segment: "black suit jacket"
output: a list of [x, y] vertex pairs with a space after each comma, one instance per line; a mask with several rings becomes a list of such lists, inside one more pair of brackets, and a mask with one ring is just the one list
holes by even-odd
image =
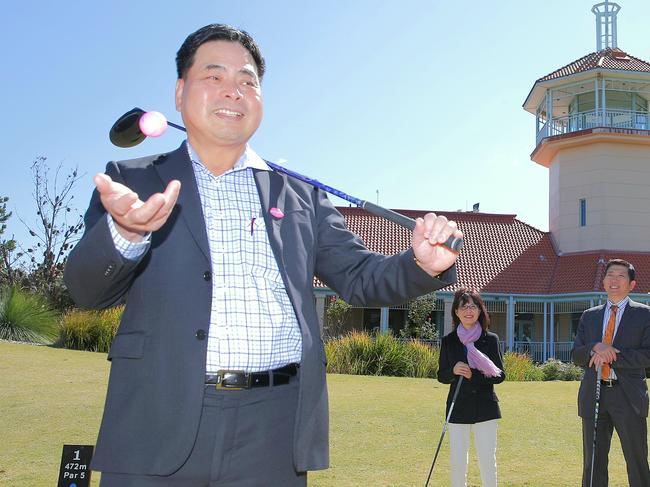
[[[482, 335], [474, 343], [475, 347], [489, 357], [502, 372], [499, 377], [487, 377], [477, 369], [472, 369], [472, 376], [470, 380], [463, 378], [450, 420], [451, 423], [470, 424], [500, 418], [501, 416], [497, 395], [494, 390], [494, 385], [505, 381], [503, 362], [498, 342], [498, 336], [494, 333], [483, 331]], [[439, 362], [438, 379], [441, 383], [450, 384], [445, 416], [447, 416], [459, 377], [453, 373], [453, 369], [458, 361], [467, 363], [467, 355], [465, 347], [461, 342], [455, 329], [444, 337], [441, 343]]]
[[[645, 379], [645, 368], [650, 366], [650, 307], [630, 300], [625, 308], [612, 344], [616, 348], [620, 350], [616, 360], [611, 365], [622, 389], [636, 415], [648, 417], [648, 391]], [[576, 364], [585, 368], [585, 373], [580, 385], [578, 396], [578, 412], [580, 417], [593, 419], [595, 411], [595, 390], [597, 373], [593, 367], [587, 368], [591, 357], [590, 353], [594, 345], [602, 340], [605, 305], [601, 305], [586, 310], [581, 316], [572, 352], [572, 359]]]
[[[212, 285], [205, 277], [211, 269], [210, 252], [197, 185], [185, 144], [171, 153], [108, 164], [107, 175], [137, 192], [142, 200], [164, 189], [171, 180], [178, 179], [182, 185], [177, 204], [165, 225], [152, 234], [150, 248], [138, 261], [125, 260], [114, 247], [103, 207], [95, 190], [85, 218], [85, 234], [69, 256], [64, 279], [75, 301], [84, 307], [103, 308], [125, 301], [127, 305], [108, 357], [112, 362], [104, 414], [93, 460], [95, 470], [148, 475], [169, 475], [185, 463], [195, 441], [202, 408]], [[416, 265], [412, 249], [390, 257], [369, 252], [357, 236], [347, 230], [344, 220], [323, 192], [293, 178], [272, 171], [254, 170], [269, 241], [302, 332], [299, 403], [294, 438], [294, 462], [297, 472], [328, 467], [328, 402], [325, 375], [326, 358], [313, 295], [313, 276], [317, 276], [351, 305], [366, 306], [389, 306], [455, 282], [455, 267], [434, 280]], [[268, 214], [271, 207], [282, 209], [284, 217], [276, 220]]]

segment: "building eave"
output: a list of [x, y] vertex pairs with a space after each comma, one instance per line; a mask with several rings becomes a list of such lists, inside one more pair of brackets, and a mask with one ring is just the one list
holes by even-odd
[[537, 108], [543, 99], [547, 90], [565, 85], [602, 77], [622, 79], [646, 80], [650, 81], [650, 73], [643, 71], [624, 70], [604, 68], [592, 68], [577, 73], [546, 80], [537, 80], [531, 89], [522, 106], [526, 111], [534, 115], [536, 114]]
[[601, 142], [612, 142], [628, 144], [645, 145], [650, 145], [650, 130], [632, 129], [608, 127], [596, 127], [548, 137], [541, 140], [530, 156], [531, 160], [545, 167], [550, 167], [558, 152], [563, 149]]

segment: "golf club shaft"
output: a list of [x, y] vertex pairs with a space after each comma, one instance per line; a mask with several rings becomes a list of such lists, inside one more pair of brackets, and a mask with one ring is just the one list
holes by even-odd
[[[324, 184], [317, 180], [313, 179], [291, 170], [285, 168], [279, 165], [266, 161], [270, 168], [294, 178], [307, 183], [328, 193], [339, 197], [356, 205], [377, 216], [384, 218], [410, 230], [415, 229], [415, 220], [393, 211], [349, 195], [333, 187]], [[459, 252], [463, 244], [463, 239], [452, 236], [450, 236], [444, 244], [446, 247], [455, 252]], [[183, 126], [167, 121], [167, 125], [184, 132], [188, 132]], [[133, 109], [140, 111], [145, 112], [140, 109]]]
[[[326, 192], [339, 197], [356, 205], [377, 216], [384, 218], [410, 230], [415, 229], [415, 220], [393, 211], [361, 199], [349, 195], [333, 187], [324, 184], [319, 181], [295, 172], [273, 163], [267, 162], [268, 166], [275, 170], [307, 183]], [[463, 244], [463, 239], [452, 236], [451, 235], [443, 245], [456, 252], [459, 252]]]
[[450, 406], [442, 432], [434, 457], [428, 476], [425, 487], [428, 487], [435, 463], [437, 459], [441, 446], [448, 424], [460, 389], [461, 384], [464, 377], [460, 375], [459, 377]]
[[182, 131], [186, 132], [186, 129], [183, 127], [179, 125], [169, 121], [167, 121], [167, 124], [172, 127]]
[[592, 456], [591, 460], [590, 483], [590, 487], [593, 487], [593, 481], [594, 467], [596, 444], [597, 430], [599, 410], [600, 394], [601, 383], [602, 375], [602, 365], [597, 370], [595, 402], [594, 432], [593, 433]]

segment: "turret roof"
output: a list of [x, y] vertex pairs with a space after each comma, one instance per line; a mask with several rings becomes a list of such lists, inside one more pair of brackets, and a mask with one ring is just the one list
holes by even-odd
[[650, 63], [630, 55], [618, 48], [607, 48], [600, 51], [591, 53], [558, 69], [547, 75], [537, 80], [537, 82], [541, 82], [556, 79], [591, 70], [599, 69], [603, 69], [632, 72], [646, 72], [650, 73]]

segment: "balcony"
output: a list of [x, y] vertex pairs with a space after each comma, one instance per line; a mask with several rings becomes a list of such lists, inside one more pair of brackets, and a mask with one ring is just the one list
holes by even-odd
[[598, 127], [605, 127], [621, 129], [650, 130], [650, 114], [646, 111], [608, 110], [593, 110], [569, 115], [552, 119], [550, 123], [547, 121], [542, 125], [536, 136], [536, 144], [539, 145], [542, 140], [546, 138]]

